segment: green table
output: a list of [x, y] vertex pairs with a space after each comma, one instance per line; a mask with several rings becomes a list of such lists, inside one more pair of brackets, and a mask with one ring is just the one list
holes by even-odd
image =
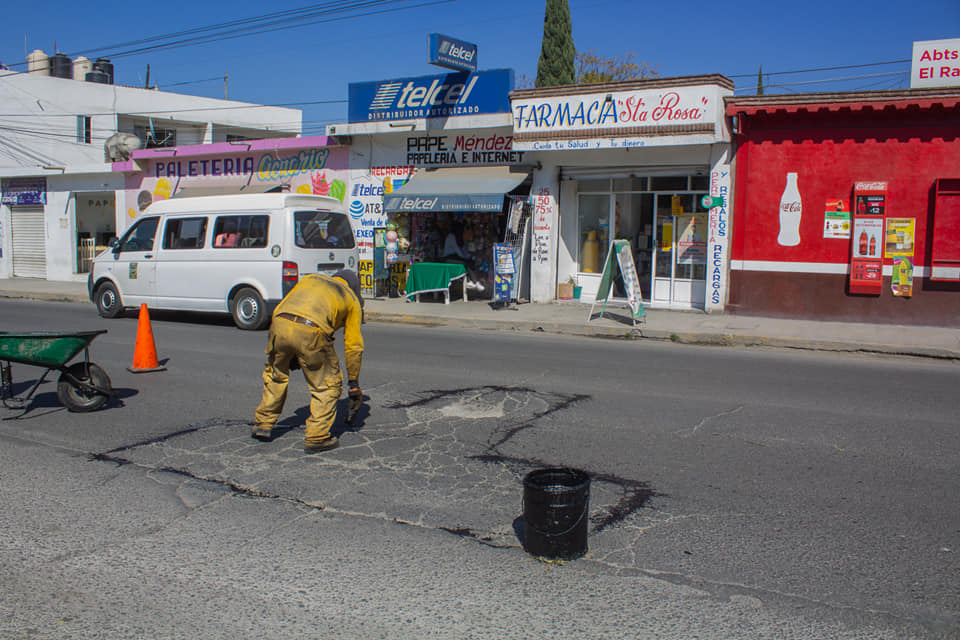
[[[445, 297], [445, 305], [450, 303], [450, 287], [457, 279], [462, 280], [465, 285], [466, 269], [463, 264], [431, 263], [422, 262], [410, 264], [407, 278], [405, 294], [408, 302], [412, 295], [419, 303], [419, 294], [431, 292], [443, 292]], [[466, 289], [463, 285], [463, 300], [467, 302]]]

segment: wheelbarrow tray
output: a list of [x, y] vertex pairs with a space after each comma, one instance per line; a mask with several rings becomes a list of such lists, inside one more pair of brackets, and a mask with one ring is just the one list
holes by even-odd
[[[70, 411], [79, 412], [93, 411], [104, 405], [110, 398], [115, 396], [109, 377], [104, 370], [89, 360], [89, 345], [96, 336], [107, 332], [105, 330], [66, 333], [48, 332], [0, 332], [0, 399], [6, 408], [22, 409], [51, 371], [58, 370], [61, 374], [57, 384], [57, 396]], [[11, 366], [12, 362], [41, 367], [46, 369], [27, 394], [21, 397], [14, 396]], [[71, 365], [67, 363], [83, 350], [84, 359]]]
[[0, 332], [0, 360], [50, 368], [61, 369], [75, 356], [90, 344], [95, 337], [107, 331], [105, 330], [66, 333], [48, 332]]

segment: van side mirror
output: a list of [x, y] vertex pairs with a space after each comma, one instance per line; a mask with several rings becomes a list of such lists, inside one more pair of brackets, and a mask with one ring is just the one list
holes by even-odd
[[115, 253], [120, 253], [120, 245], [118, 237], [112, 237], [108, 242], [108, 247]]

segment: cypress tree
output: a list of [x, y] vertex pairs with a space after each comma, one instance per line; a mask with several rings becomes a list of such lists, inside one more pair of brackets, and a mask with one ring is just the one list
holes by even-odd
[[547, 0], [546, 3], [542, 44], [535, 84], [536, 88], [571, 84], [575, 83], [575, 50], [572, 34], [572, 24], [567, 0]]

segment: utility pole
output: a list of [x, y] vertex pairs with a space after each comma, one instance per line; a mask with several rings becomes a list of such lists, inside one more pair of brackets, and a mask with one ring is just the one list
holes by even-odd
[[228, 72], [225, 72], [224, 81], [224, 100], [228, 99]]

